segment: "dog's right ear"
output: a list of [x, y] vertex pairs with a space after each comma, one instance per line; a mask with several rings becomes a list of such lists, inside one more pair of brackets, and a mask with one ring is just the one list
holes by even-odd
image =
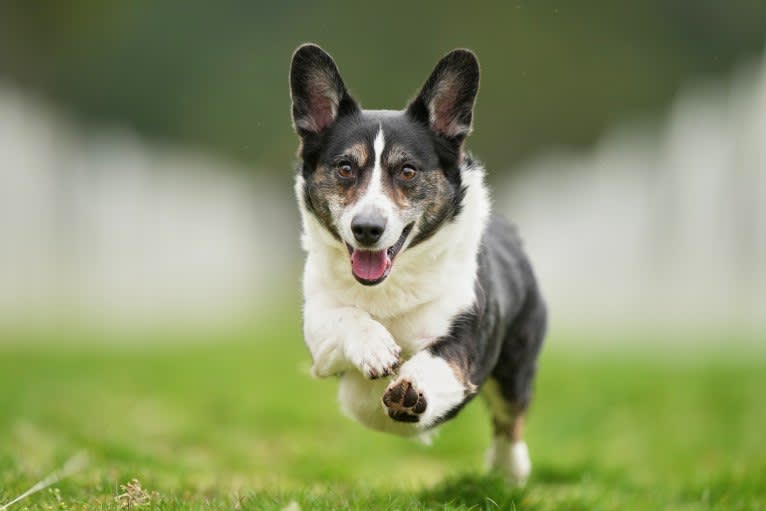
[[293, 121], [296, 132], [302, 137], [322, 132], [333, 124], [339, 117], [359, 112], [359, 106], [348, 93], [342, 80], [337, 67], [331, 56], [315, 44], [307, 43], [297, 48], [292, 57], [290, 76]]

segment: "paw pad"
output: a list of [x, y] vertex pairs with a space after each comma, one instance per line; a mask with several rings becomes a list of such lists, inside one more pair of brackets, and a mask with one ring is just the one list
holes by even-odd
[[415, 388], [410, 381], [402, 379], [392, 384], [385, 392], [382, 399], [383, 403], [387, 410], [389, 417], [400, 422], [419, 422], [419, 416], [427, 409], [427, 402], [425, 396]]

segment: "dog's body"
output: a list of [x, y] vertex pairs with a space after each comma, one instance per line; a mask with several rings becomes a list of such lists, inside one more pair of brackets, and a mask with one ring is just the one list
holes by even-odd
[[478, 87], [478, 65], [472, 53], [460, 49], [441, 60], [419, 95], [404, 111], [362, 111], [349, 95], [331, 58], [315, 45], [304, 45], [295, 52], [291, 73], [294, 123], [302, 139], [300, 168], [295, 183], [303, 224], [303, 245], [308, 254], [304, 274], [304, 335], [314, 361], [313, 372], [318, 377], [341, 375], [340, 400], [347, 413], [370, 428], [405, 435], [421, 434], [455, 415], [482, 388], [493, 416], [495, 436], [489, 462], [514, 482], [521, 482], [529, 475], [530, 463], [522, 435], [523, 414], [529, 403], [537, 356], [544, 336], [546, 311], [531, 269], [513, 227], [491, 214], [483, 168], [462, 151], [462, 143], [470, 129], [473, 103]]

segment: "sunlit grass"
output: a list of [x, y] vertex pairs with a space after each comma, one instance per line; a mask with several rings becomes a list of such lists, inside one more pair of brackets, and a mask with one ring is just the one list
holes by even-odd
[[[204, 343], [139, 336], [134, 343], [100, 343], [97, 334], [85, 334], [79, 346], [58, 342], [55, 334], [20, 344], [0, 345], [0, 504], [7, 502], [80, 451], [87, 452], [90, 462], [83, 471], [9, 509], [117, 509], [130, 506], [145, 509], [282, 509], [294, 501], [303, 509], [532, 509], [536, 510], [637, 509], [766, 509], [766, 405], [766, 359], [746, 353], [665, 359], [659, 342], [633, 349], [629, 355], [616, 350], [595, 357], [554, 336], [543, 356], [535, 403], [527, 426], [535, 475], [526, 489], [514, 490], [482, 472], [482, 462], [489, 435], [487, 414], [478, 400], [444, 428], [432, 447], [366, 430], [342, 416], [335, 400], [335, 382], [312, 380], [295, 317], [232, 334], [212, 336]], [[129, 500], [130, 487], [138, 497]]]

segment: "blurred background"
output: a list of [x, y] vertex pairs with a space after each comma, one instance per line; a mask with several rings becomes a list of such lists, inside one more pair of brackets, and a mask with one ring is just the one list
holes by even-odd
[[[59, 495], [43, 494], [36, 503], [63, 508], [61, 497], [101, 508], [113, 506], [121, 484], [136, 478], [151, 489], [231, 503], [228, 491], [277, 488], [272, 508], [282, 509], [284, 488], [326, 488], [341, 500], [326, 507], [374, 508], [360, 488], [395, 486], [421, 489], [455, 472], [479, 473], [490, 431], [483, 407], [470, 405], [431, 449], [375, 434], [340, 418], [332, 381], [313, 382], [300, 331], [300, 273], [299, 220], [292, 190], [298, 140], [291, 128], [287, 70], [292, 52], [301, 42], [316, 41], [334, 56], [352, 93], [366, 108], [399, 108], [416, 92], [442, 54], [456, 47], [471, 47], [481, 59], [482, 79], [469, 147], [486, 164], [495, 208], [518, 223], [551, 309], [551, 324], [527, 436], [538, 477], [519, 509], [536, 509], [595, 509], [712, 509], [764, 509], [766, 472], [764, 387], [766, 368], [766, 1], [712, 0], [441, 2], [175, 1], [0, 1], [0, 505], [77, 451], [86, 450], [94, 462]], [[419, 502], [476, 504], [453, 488], [517, 502], [482, 479], [413, 496]], [[409, 475], [391, 482], [386, 473]]]
[[749, 1], [605, 2], [510, 2], [469, 10], [463, 4], [394, 2], [375, 10], [348, 1], [321, 6], [311, 2], [95, 2], [84, 0], [65, 2], [1, 2], [0, 13], [0, 323], [95, 322], [112, 326], [225, 324], [255, 316], [265, 302], [285, 301], [297, 307], [301, 255], [298, 244], [298, 219], [291, 190], [297, 140], [290, 127], [287, 73], [292, 50], [303, 41], [317, 41], [333, 54], [351, 91], [368, 108], [400, 107], [415, 92], [442, 53], [463, 45], [477, 51], [484, 69], [473, 134], [467, 145], [487, 164], [496, 208], [519, 223], [551, 304], [555, 326], [588, 327], [618, 326], [762, 329], [766, 322], [766, 69], [764, 58], [766, 3]]

